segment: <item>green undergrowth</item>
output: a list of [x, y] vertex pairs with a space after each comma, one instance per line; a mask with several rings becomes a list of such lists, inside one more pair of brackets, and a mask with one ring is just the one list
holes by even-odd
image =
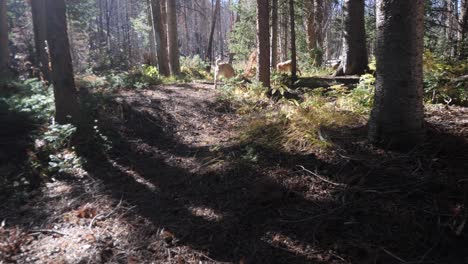
[[[30, 79], [25, 81], [12, 81], [7, 84], [7, 88], [2, 91], [0, 99], [1, 110], [0, 121], [10, 123], [1, 134], [10, 140], [2, 149], [11, 153], [17, 153], [5, 161], [4, 165], [10, 162], [17, 162], [18, 155], [23, 157], [21, 166], [23, 171], [19, 174], [11, 171], [10, 175], [21, 175], [1, 179], [6, 187], [11, 184], [15, 187], [31, 187], [45, 180], [52, 179], [60, 174], [71, 173], [78, 175], [84, 175], [82, 168], [83, 161], [77, 154], [73, 145], [72, 140], [78, 129], [71, 124], [61, 125], [56, 123], [53, 118], [55, 110], [52, 87], [47, 87], [41, 82], [36, 79]], [[18, 135], [18, 127], [28, 126], [24, 134]], [[15, 120], [9, 120], [12, 116]]]
[[335, 86], [330, 88], [308, 89], [300, 89], [300, 99], [288, 99], [284, 96], [291, 91], [280, 82], [273, 81], [272, 89], [267, 89], [258, 83], [247, 85], [226, 85], [222, 87], [222, 100], [228, 101], [234, 105], [240, 115], [244, 116], [245, 122], [242, 126], [239, 138], [240, 143], [277, 151], [298, 152], [311, 152], [317, 149], [332, 147], [333, 143], [329, 135], [329, 131], [338, 131], [345, 127], [351, 127], [365, 123], [372, 107], [373, 102], [374, 84], [375, 78], [371, 75], [363, 75], [359, 84], [355, 89], [350, 90], [342, 86]]
[[211, 74], [205, 70], [207, 65], [198, 55], [191, 57], [181, 57], [180, 61], [181, 67], [181, 73], [177, 76], [164, 76], [160, 74], [157, 66], [145, 65], [134, 66], [129, 71], [110, 71], [99, 73], [95, 73], [90, 70], [87, 73], [76, 76], [77, 87], [88, 89], [95, 89], [99, 88], [104, 89], [115, 89], [119, 88], [142, 89], [161, 84], [169, 84], [186, 83], [198, 80], [211, 79]]
[[424, 86], [425, 98], [427, 102], [463, 105], [468, 105], [468, 79], [459, 80], [457, 79], [468, 74], [468, 61], [448, 61], [437, 57], [433, 54], [427, 51], [424, 55]]

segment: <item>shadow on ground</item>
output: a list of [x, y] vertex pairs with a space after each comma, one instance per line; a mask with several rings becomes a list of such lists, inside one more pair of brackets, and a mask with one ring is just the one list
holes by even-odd
[[[182, 132], [174, 112], [163, 99], [150, 99], [143, 106], [111, 99], [105, 109], [96, 109], [101, 131], [109, 138], [106, 142], [88, 137], [79, 152], [87, 159], [86, 169], [93, 178], [101, 180], [117, 201], [122, 198], [129, 204], [136, 206], [134, 213], [146, 219], [144, 223], [135, 222], [136, 229], [135, 236], [129, 238], [143, 260], [169, 261], [179, 255], [186, 261], [202, 260], [210, 262], [251, 263], [457, 263], [468, 257], [463, 247], [466, 243], [466, 231], [457, 232], [466, 214], [465, 208], [467, 159], [467, 141], [433, 128], [427, 144], [409, 153], [386, 152], [368, 146], [364, 139], [365, 129], [340, 128], [335, 131], [336, 157], [323, 159], [319, 156], [269, 152], [259, 148], [255, 149], [256, 160], [245, 159], [245, 145], [219, 145], [215, 151], [208, 146], [187, 143], [180, 134], [195, 132], [189, 129]], [[198, 99], [186, 97], [188, 110], [200, 115], [213, 110], [204, 108], [206, 104]], [[168, 97], [175, 96], [170, 88], [157, 91]], [[295, 165], [310, 169], [312, 173], [305, 172]], [[127, 216], [128, 222], [137, 221], [131, 216]], [[103, 148], [107, 143], [112, 149]]]

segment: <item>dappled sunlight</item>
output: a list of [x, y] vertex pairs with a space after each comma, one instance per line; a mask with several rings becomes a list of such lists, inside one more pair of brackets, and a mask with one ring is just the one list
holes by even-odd
[[196, 217], [200, 217], [207, 221], [214, 222], [221, 222], [224, 218], [222, 214], [217, 212], [213, 209], [200, 206], [189, 206], [187, 209], [192, 215]]

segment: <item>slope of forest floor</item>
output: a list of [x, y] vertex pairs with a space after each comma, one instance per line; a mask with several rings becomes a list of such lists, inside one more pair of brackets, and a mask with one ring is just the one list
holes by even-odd
[[237, 137], [245, 122], [229, 102], [221, 100], [212, 86], [203, 84], [183, 84], [158, 86], [140, 90], [122, 89], [100, 95], [91, 93], [84, 99], [96, 102], [94, 112], [98, 136], [81, 137], [77, 145], [77, 152], [86, 160], [83, 173], [57, 175], [38, 189], [14, 195], [4, 193], [1, 197], [0, 256], [7, 262], [32, 263], [362, 263], [468, 263], [468, 230], [465, 226], [467, 217], [468, 159], [468, 108], [429, 106], [426, 112], [429, 130], [427, 143], [407, 153], [385, 151], [368, 145], [364, 123], [328, 131], [333, 147], [306, 154], [277, 152], [241, 143]]

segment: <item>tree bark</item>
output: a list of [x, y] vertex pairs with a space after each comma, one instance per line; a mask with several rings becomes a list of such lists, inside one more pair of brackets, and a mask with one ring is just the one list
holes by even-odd
[[207, 64], [208, 71], [211, 67], [211, 65], [213, 61], [213, 44], [214, 34], [216, 26], [217, 17], [219, 12], [218, 13], [220, 6], [220, 0], [216, 0], [215, 7], [212, 13], [212, 20], [210, 32], [208, 45], [207, 50], [207, 57], [208, 65]]
[[275, 68], [278, 62], [278, 0], [272, 0], [271, 13], [272, 11], [271, 18], [271, 24], [272, 22], [271, 29], [271, 68]]
[[447, 46], [446, 52], [447, 50], [447, 55], [451, 57], [453, 55], [452, 52], [452, 47], [454, 43], [453, 39], [454, 27], [454, 18], [453, 20], [454, 15], [453, 2], [452, 0], [445, 0], [445, 2], [447, 10], [445, 25], [446, 26], [445, 31], [446, 38], [447, 44], [446, 42]]
[[289, 32], [288, 26], [289, 22], [289, 15], [287, 11], [287, 7], [281, 14], [281, 39], [280, 44], [281, 44], [280, 48], [281, 58], [282, 61], [286, 61], [288, 60], [289, 40], [288, 42]]
[[315, 1], [313, 0], [306, 0], [306, 11], [307, 9], [306, 18], [306, 26], [307, 44], [308, 50], [311, 56], [311, 59], [314, 60], [314, 58], [313, 53], [317, 46], [316, 37], [315, 21], [314, 16], [315, 18]]
[[50, 82], [49, 56], [47, 52], [47, 48], [46, 44], [47, 38], [47, 29], [46, 25], [47, 23], [46, 19], [47, 15], [46, 9], [45, 0], [32, 0], [31, 3], [31, 7], [33, 23], [34, 37], [36, 53], [36, 63], [39, 68], [42, 75], [43, 80]]
[[369, 137], [372, 142], [385, 147], [403, 149], [409, 149], [423, 142], [425, 131], [424, 125], [423, 92], [423, 72], [422, 63], [424, 27], [424, 0], [377, 0], [377, 48], [376, 52], [377, 68], [376, 91], [374, 105], [371, 115], [369, 126]]
[[163, 19], [161, 9], [161, 4], [160, 0], [151, 0], [151, 8], [153, 19], [153, 27], [156, 45], [157, 52], [159, 73], [164, 76], [168, 76], [170, 75], [168, 54], [167, 39], [166, 31], [164, 27]]
[[167, 18], [168, 30], [167, 28], [168, 35], [169, 57], [169, 63], [171, 74], [176, 76], [180, 74], [180, 63], [179, 59], [180, 55], [179, 51], [178, 34], [177, 18], [176, 7], [176, 0], [166, 0], [167, 6], [166, 5], [167, 11]]
[[460, 35], [459, 52], [459, 58], [460, 60], [464, 60], [468, 58], [468, 0], [463, 0], [461, 1], [460, 10], [461, 8], [460, 17], [460, 29], [461, 33]]
[[270, 54], [269, 19], [269, 0], [256, 0], [257, 8], [257, 42], [258, 48], [257, 71], [257, 78], [259, 82], [261, 82], [264, 87], [270, 87]]
[[47, 16], [47, 36], [48, 44], [52, 67], [52, 79], [54, 90], [56, 113], [55, 112], [56, 121], [60, 124], [72, 123], [78, 125], [80, 121], [80, 115], [77, 91], [75, 87], [73, 70], [67, 29], [66, 10], [65, 0], [46, 0], [48, 9]]
[[314, 66], [319, 67], [321, 67], [323, 64], [324, 39], [323, 34], [323, 21], [325, 9], [324, 2], [324, 0], [315, 0], [314, 11], [314, 27], [315, 31], [316, 45], [314, 53]]
[[345, 24], [341, 65], [335, 74], [336, 76], [345, 75], [359, 75], [365, 73], [368, 69], [368, 55], [366, 43], [366, 38], [364, 16], [365, 0], [344, 0]]
[[0, 76], [2, 76], [8, 72], [9, 70], [9, 52], [8, 33], [8, 29], [7, 6], [7, 0], [0, 0]]
[[149, 32], [149, 42], [150, 46], [149, 57], [149, 65], [156, 66], [157, 64], [157, 58], [156, 51], [157, 53], [154, 31], [154, 26], [151, 9], [151, 4], [150, 0], [147, 0], [148, 12], [147, 16], [148, 24], [151, 28]]
[[294, 86], [294, 84], [297, 78], [297, 69], [296, 42], [295, 21], [294, 0], [289, 0], [290, 21], [290, 25], [291, 43], [291, 86]]

